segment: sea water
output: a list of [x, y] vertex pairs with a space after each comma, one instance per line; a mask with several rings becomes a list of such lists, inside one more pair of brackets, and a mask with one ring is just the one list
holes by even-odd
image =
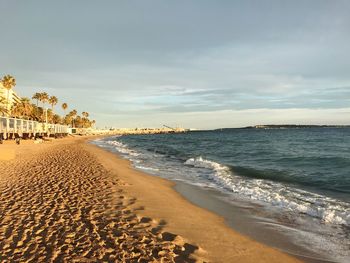
[[350, 262], [350, 128], [305, 128], [303, 129], [227, 129], [211, 131], [202, 131], [177, 134], [114, 136], [95, 141], [95, 144], [115, 152], [132, 161], [134, 167], [155, 175], [177, 181], [181, 181], [201, 187], [214, 189], [223, 193], [235, 201], [239, 200], [253, 204], [257, 204], [265, 211], [264, 216], [273, 218], [284, 218], [284, 222], [279, 220], [277, 225], [299, 244], [324, 257], [339, 262]]

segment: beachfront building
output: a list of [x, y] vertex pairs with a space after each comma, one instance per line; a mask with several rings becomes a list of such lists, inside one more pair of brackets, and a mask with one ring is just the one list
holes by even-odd
[[[9, 90], [4, 87], [1, 81], [0, 82], [0, 102], [2, 102], [0, 106], [3, 106], [7, 111], [9, 113], [13, 105], [14, 105], [21, 100], [19, 96], [17, 95], [13, 89], [11, 89]], [[5, 113], [2, 114], [5, 115]]]

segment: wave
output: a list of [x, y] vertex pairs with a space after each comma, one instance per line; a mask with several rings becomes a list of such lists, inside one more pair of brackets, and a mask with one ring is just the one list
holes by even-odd
[[229, 166], [232, 171], [238, 175], [251, 178], [269, 180], [282, 183], [292, 184], [297, 187], [309, 187], [316, 188], [320, 190], [325, 190], [330, 192], [334, 192], [348, 194], [350, 193], [350, 185], [345, 183], [341, 181], [337, 178], [331, 180], [331, 175], [327, 177], [323, 177], [307, 176], [303, 175], [293, 174], [289, 171], [289, 172], [273, 169], [268, 169], [260, 170], [249, 167], [235, 166], [233, 167]]
[[143, 170], [158, 171], [159, 171], [159, 169], [147, 166], [139, 165], [135, 165], [136, 168]]
[[[242, 167], [232, 167], [199, 157], [187, 159], [184, 163], [187, 166], [209, 170], [205, 174], [206, 178], [212, 181], [218, 186], [252, 201], [261, 202], [277, 207], [279, 207], [291, 212], [296, 212], [320, 219], [325, 223], [332, 224], [350, 226], [350, 204], [333, 198], [300, 189], [283, 183], [283, 182], [292, 183], [290, 177], [285, 180], [282, 172], [280, 175], [278, 171], [264, 172], [254, 169]], [[128, 145], [116, 140], [104, 141], [105, 145], [111, 146], [114, 150], [132, 160], [136, 168], [157, 173], [159, 173], [161, 169], [140, 161], [145, 155], [129, 148]], [[169, 149], [166, 150], [161, 155], [169, 154]], [[152, 150], [153, 154], [161, 152]]]
[[235, 174], [230, 167], [213, 161], [207, 160], [201, 157], [191, 158], [185, 161], [185, 165], [200, 168], [210, 169], [212, 172], [208, 174], [208, 178], [212, 180], [220, 186], [235, 193], [255, 201], [267, 203], [287, 210], [293, 212], [297, 212], [308, 215], [321, 220], [326, 223], [341, 225], [350, 226], [350, 204], [328, 197], [318, 194], [295, 188], [281, 183], [263, 179], [246, 178]]
[[[261, 140], [260, 130], [257, 138], [248, 134], [243, 136], [241, 141], [234, 133], [231, 139], [214, 134], [185, 134], [179, 139], [172, 136], [124, 136], [119, 138], [111, 137], [100, 140], [95, 143], [111, 151], [117, 153], [131, 161], [134, 167], [150, 174], [177, 181], [181, 181], [205, 188], [212, 188], [227, 193], [223, 196], [230, 202], [251, 203], [249, 207], [258, 207], [259, 211], [249, 210], [252, 214], [258, 216], [261, 224], [274, 223], [273, 227], [291, 237], [292, 242], [301, 246], [306, 247], [317, 254], [328, 255], [340, 262], [348, 262], [349, 233], [350, 229], [350, 204], [348, 200], [349, 184], [347, 169], [349, 162], [347, 155], [340, 152], [331, 150], [323, 154], [318, 154], [317, 149], [328, 149], [326, 145], [319, 145], [315, 148], [311, 145], [302, 153], [309, 156], [298, 156], [298, 142], [291, 137], [292, 149], [283, 148], [291, 144], [280, 138], [276, 140], [282, 140], [281, 148], [265, 147], [261, 143], [247, 144], [246, 140]], [[204, 158], [208, 153], [212, 156], [213, 160]]]
[[118, 141], [112, 140], [114, 141], [106, 141], [105, 143], [109, 145], [114, 146], [115, 149], [120, 153], [132, 156], [136, 156], [135, 157], [140, 155], [141, 154], [133, 150], [129, 149], [127, 145], [122, 143]]

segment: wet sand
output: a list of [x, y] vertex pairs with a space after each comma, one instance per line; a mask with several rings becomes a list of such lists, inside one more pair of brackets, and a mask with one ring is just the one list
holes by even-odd
[[232, 200], [226, 194], [211, 188], [205, 188], [178, 181], [177, 180], [174, 189], [182, 195], [189, 201], [194, 204], [210, 211], [224, 218], [227, 225], [242, 234], [250, 237], [257, 241], [296, 257], [301, 260], [308, 263], [325, 263], [336, 262], [325, 255], [318, 254], [310, 250], [288, 235], [289, 231], [284, 228], [290, 223], [286, 222], [282, 222], [277, 218], [271, 219], [267, 219], [266, 214], [262, 213], [264, 208], [256, 204], [252, 204], [246, 201]]
[[0, 145], [0, 245], [0, 262], [165, 262], [299, 262], [295, 258], [252, 240], [234, 231], [224, 224], [224, 219], [204, 209], [191, 204], [172, 188], [174, 184], [166, 180], [142, 173], [131, 168], [130, 163], [117, 157], [113, 154], [86, 143], [86, 139], [63, 139], [37, 144], [26, 142], [20, 145], [8, 144]]

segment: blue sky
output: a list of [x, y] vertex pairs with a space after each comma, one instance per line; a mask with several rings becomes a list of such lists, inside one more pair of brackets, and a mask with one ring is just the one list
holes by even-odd
[[45, 91], [57, 97], [79, 111], [88, 111], [100, 127], [108, 126], [121, 127], [158, 127], [163, 124], [205, 129], [275, 123], [350, 124], [350, 0], [268, 1], [209, 1], [203, 0], [149, 1], [32, 1], [0, 0], [1, 15], [0, 20], [0, 74], [14, 74], [17, 79], [16, 91], [23, 96], [29, 96], [38, 91]]

